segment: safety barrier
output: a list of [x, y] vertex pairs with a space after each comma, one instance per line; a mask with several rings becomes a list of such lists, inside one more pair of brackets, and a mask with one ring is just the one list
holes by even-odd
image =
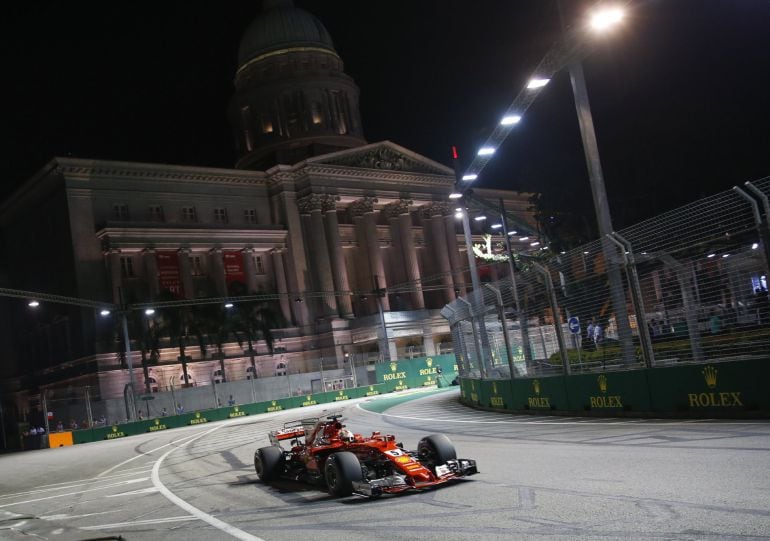
[[745, 417], [770, 417], [770, 394], [766, 386], [770, 378], [770, 358], [720, 362], [564, 376], [558, 375], [535, 378], [486, 380], [460, 377], [461, 401], [467, 405], [488, 409], [518, 412], [543, 412], [597, 415], [602, 416], [633, 416], [638, 415], [705, 418], [718, 417], [738, 418]]
[[209, 409], [108, 426], [96, 427], [69, 432], [52, 433], [56, 442], [71, 442], [75, 444], [114, 439], [241, 417], [329, 403], [342, 402], [350, 399], [374, 396], [390, 392], [435, 385], [442, 386], [449, 384], [457, 375], [454, 354], [424, 357], [381, 364], [376, 366], [377, 384], [253, 403]]

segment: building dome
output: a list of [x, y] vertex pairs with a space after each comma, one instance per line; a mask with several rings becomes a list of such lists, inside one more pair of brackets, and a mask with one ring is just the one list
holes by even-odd
[[344, 72], [344, 66], [325, 27], [315, 16], [294, 6], [291, 0], [263, 0], [263, 8], [260, 14], [244, 33], [240, 43], [238, 68], [235, 77], [235, 92], [227, 109], [238, 156], [235, 166], [240, 169], [264, 170], [276, 164], [290, 165], [311, 157], [366, 144], [361, 123], [359, 105], [359, 90], [352, 78]]
[[306, 11], [294, 6], [291, 0], [263, 0], [263, 13], [247, 28], [241, 39], [238, 57], [239, 68], [243, 66], [252, 60], [269, 53], [289, 48], [303, 48], [327, 50], [336, 54], [332, 40], [324, 25], [314, 16]]

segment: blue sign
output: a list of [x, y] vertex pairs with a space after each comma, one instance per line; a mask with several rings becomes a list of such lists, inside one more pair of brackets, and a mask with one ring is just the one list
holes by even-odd
[[579, 318], [575, 316], [573, 316], [568, 319], [568, 327], [572, 334], [580, 334], [581, 331], [580, 326]]

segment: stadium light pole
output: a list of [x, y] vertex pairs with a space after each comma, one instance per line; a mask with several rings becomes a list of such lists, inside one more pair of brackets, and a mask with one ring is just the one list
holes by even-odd
[[[631, 328], [626, 307], [626, 297], [620, 272], [614, 261], [617, 259], [615, 248], [608, 237], [614, 231], [608, 202], [596, 135], [582, 64], [577, 58], [569, 64], [568, 68], [592, 194], [604, 258], [607, 270], [612, 308], [615, 313], [618, 333], [625, 363], [635, 362], [635, 350], [633, 345]], [[603, 33], [613, 31], [623, 19], [623, 11], [618, 7], [604, 7], [591, 14], [589, 21], [589, 31], [596, 33]], [[564, 19], [560, 2], [558, 3], [561, 22], [564, 29]], [[640, 326], [646, 322], [638, 322]]]

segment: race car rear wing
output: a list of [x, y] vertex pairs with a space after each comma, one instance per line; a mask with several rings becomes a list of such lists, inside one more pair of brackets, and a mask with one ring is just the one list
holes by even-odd
[[304, 438], [307, 434], [311, 432], [319, 420], [316, 416], [315, 418], [307, 418], [286, 422], [283, 428], [279, 430], [270, 431], [268, 435], [272, 445], [279, 445], [279, 442], [282, 441], [300, 438]]

